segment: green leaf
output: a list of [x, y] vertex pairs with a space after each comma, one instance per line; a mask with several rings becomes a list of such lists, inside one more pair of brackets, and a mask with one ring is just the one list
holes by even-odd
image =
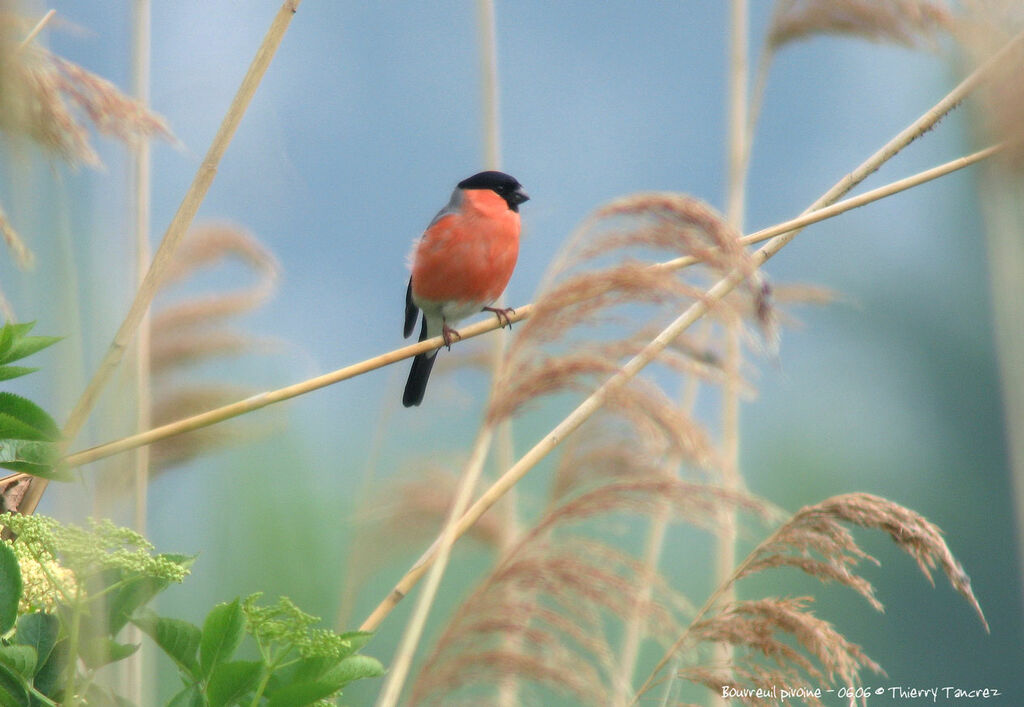
[[267, 707], [304, 707], [334, 694], [340, 689], [337, 685], [321, 682], [292, 684], [276, 692], [270, 698]]
[[67, 466], [59, 464], [60, 458], [59, 449], [57, 443], [27, 441], [12, 439], [0, 439], [0, 467], [14, 471], [26, 473], [51, 480], [70, 481], [74, 478]]
[[37, 671], [33, 683], [34, 688], [47, 697], [53, 697], [63, 689], [63, 683], [62, 679], [68, 662], [68, 639], [62, 639], [55, 644], [48, 658]]
[[123, 585], [111, 594], [107, 605], [108, 631], [110, 635], [116, 635], [127, 623], [135, 612], [150, 601], [160, 592], [167, 588], [169, 582], [164, 579], [149, 577], [133, 577], [126, 580]]
[[207, 703], [202, 693], [197, 686], [191, 685], [186, 687], [178, 693], [168, 702], [166, 707], [205, 707]]
[[23, 705], [27, 707], [31, 704], [26, 680], [4, 664], [0, 663], [0, 703], [5, 707], [14, 707]]
[[59, 631], [59, 619], [53, 615], [40, 612], [22, 616], [18, 619], [14, 639], [15, 644], [33, 648], [37, 656], [37, 667], [41, 668], [49, 658], [57, 639]]
[[0, 362], [6, 364], [26, 357], [52, 345], [60, 341], [62, 337], [42, 336], [21, 336], [15, 335], [15, 339], [10, 347], [5, 354]]
[[0, 542], [0, 633], [5, 633], [13, 627], [17, 618], [18, 605], [22, 594], [23, 587], [19, 564], [16, 556], [10, 545], [5, 542]]
[[[4, 360], [5, 355], [13, 343], [14, 337], [14, 325], [6, 322], [0, 330], [0, 363]], [[34, 323], [34, 322], [29, 324], [30, 328]]]
[[87, 667], [94, 669], [125, 659], [139, 650], [140, 644], [122, 644], [107, 636], [96, 636], [88, 640], [83, 641], [80, 646], [80, 657]]
[[[0, 411], [0, 439], [7, 440], [18, 440], [47, 441], [42, 433], [27, 423], [22, 421], [17, 418]], [[5, 393], [0, 393], [0, 395], [8, 395]]]
[[29, 374], [39, 370], [39, 368], [32, 367], [10, 366], [0, 366], [0, 381], [9, 380]]
[[233, 703], [251, 692], [259, 679], [264, 668], [264, 664], [260, 661], [235, 661], [233, 662], [223, 662], [216, 666], [208, 682], [207, 693], [210, 707], [224, 707]]
[[144, 632], [151, 637], [162, 650], [184, 671], [193, 678], [198, 678], [198, 662], [196, 656], [201, 638], [201, 632], [199, 628], [190, 622], [172, 618], [158, 617], [154, 615], [143, 618], [137, 618], [133, 621]]
[[[22, 439], [37, 441], [58, 441], [60, 437], [60, 432], [54, 420], [41, 408], [30, 400], [9, 392], [0, 392], [0, 438]], [[32, 436], [20, 436], [26, 434]]]
[[336, 683], [341, 687], [355, 680], [382, 676], [385, 671], [383, 665], [376, 659], [369, 656], [359, 655], [353, 655], [343, 660], [324, 674], [319, 680], [327, 682]]
[[348, 652], [340, 657], [346, 657], [362, 649], [373, 637], [373, 632], [361, 631], [353, 631], [340, 634], [340, 638], [344, 639], [350, 643], [350, 648]]
[[4, 645], [0, 647], [0, 662], [9, 667], [20, 675], [26, 678], [31, 678], [35, 673], [37, 665], [37, 655], [35, 649], [30, 646], [20, 645]]
[[287, 684], [298, 683], [315, 682], [330, 669], [337, 665], [342, 660], [334, 657], [318, 656], [316, 657], [309, 657], [300, 659], [295, 665], [289, 679]]
[[211, 610], [204, 622], [200, 645], [200, 663], [202, 675], [208, 678], [218, 663], [229, 660], [241, 642], [244, 634], [245, 620], [239, 600], [237, 598], [232, 602], [218, 605]]

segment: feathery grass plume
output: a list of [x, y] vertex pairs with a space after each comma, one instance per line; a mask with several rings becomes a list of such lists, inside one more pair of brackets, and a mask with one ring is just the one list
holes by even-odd
[[850, 35], [874, 41], [890, 42], [910, 47], [918, 47], [924, 42], [933, 41], [937, 32], [948, 28], [953, 19], [947, 3], [936, 0], [778, 0], [767, 39], [767, 47], [770, 52], [786, 44], [819, 35]]
[[[720, 586], [662, 659], [638, 695], [644, 694], [673, 655], [695, 655], [701, 644], [726, 642], [744, 650], [737, 652], [735, 665], [706, 665], [698, 658], [680, 670], [678, 676], [706, 686], [718, 695], [724, 685], [763, 688], [773, 685], [859, 686], [862, 668], [881, 673], [881, 668], [831, 626], [809, 612], [810, 599], [770, 597], [758, 600], [718, 603], [726, 590], [748, 576], [774, 568], [795, 568], [824, 583], [836, 582], [862, 595], [877, 611], [883, 609], [870, 582], [856, 572], [860, 561], [878, 562], [858, 545], [846, 525], [885, 531], [902, 550], [908, 553], [933, 585], [932, 571], [940, 568], [953, 586], [975, 610], [987, 631], [988, 625], [965, 572], [944, 541], [938, 528], [914, 511], [880, 497], [860, 492], [836, 496], [800, 510], [762, 542], [739, 566], [726, 583]], [[800, 650], [784, 639], [788, 635]], [[748, 704], [765, 704], [752, 698]]]
[[34, 264], [34, 255], [13, 227], [10, 222], [5, 211], [0, 206], [0, 234], [12, 256], [16, 265], [22, 269], [31, 269]]
[[753, 554], [737, 579], [771, 567], [793, 566], [823, 581], [834, 581], [854, 589], [879, 610], [883, 607], [874, 596], [872, 585], [854, 572], [859, 561], [866, 560], [877, 563], [875, 559], [860, 549], [843, 523], [886, 532], [900, 548], [914, 558], [922, 572], [934, 586], [932, 571], [937, 568], [941, 569], [952, 585], [972, 606], [988, 631], [988, 624], [972, 590], [969, 577], [950, 551], [937, 527], [912, 510], [882, 498], [864, 493], [852, 493], [835, 497], [802, 509]]
[[572, 497], [606, 484], [641, 479], [653, 480], [674, 478], [675, 470], [664, 463], [662, 454], [647, 446], [622, 444], [629, 436], [628, 423], [605, 414], [595, 417], [574, 436], [561, 455], [553, 473], [548, 495], [552, 505], [563, 503]]
[[[1024, 87], [1020, 79], [1024, 70], [1024, 48], [1018, 46], [993, 71], [989, 79], [980, 89], [977, 97], [983, 130], [988, 139], [1006, 141], [1007, 145], [997, 158], [1002, 165], [1017, 172], [1024, 170]], [[971, 66], [981, 64], [1009, 42], [1024, 26], [1024, 9], [1019, 2], [1008, 0], [970, 0], [964, 3], [965, 12], [958, 18], [952, 29], [953, 34], [964, 50]]]
[[[199, 363], [216, 358], [234, 358], [257, 349], [258, 342], [245, 335], [223, 327], [222, 320], [254, 310], [271, 296], [276, 286], [279, 269], [276, 261], [254, 236], [241, 228], [230, 224], [212, 224], [191, 229], [179, 248], [169, 268], [165, 288], [194, 277], [201, 271], [234, 259], [255, 277], [255, 283], [235, 289], [184, 299], [157, 309], [152, 318], [151, 365], [154, 381], [152, 418], [155, 425], [166, 424], [245, 397], [253, 392], [250, 388], [219, 383], [215, 385], [182, 384], [175, 374]], [[209, 450], [242, 439], [245, 432], [254, 432], [250, 423], [240, 429], [235, 425], [201, 429], [153, 444], [153, 467], [157, 472]]]
[[[376, 572], [412, 548], [422, 548], [436, 536], [443, 525], [453, 502], [459, 479], [451, 469], [460, 468], [459, 460], [454, 458], [449, 466], [441, 467], [436, 457], [426, 464], [403, 472], [380, 487], [378, 491], [360, 505], [346, 562], [346, 582], [348, 587], [361, 586]], [[512, 540], [515, 529], [508, 524], [512, 518], [494, 508], [482, 517], [466, 535], [496, 555]]]
[[583, 527], [591, 520], [604, 521], [619, 514], [646, 515], [667, 502], [681, 520], [706, 528], [714, 528], [723, 504], [742, 508], [760, 516], [771, 516], [771, 509], [755, 499], [704, 484], [680, 481], [661, 471], [623, 476], [608, 484], [588, 478], [589, 488], [575, 493], [569, 492], [517, 542], [456, 612], [421, 670], [413, 690], [412, 704], [447, 704], [471, 694], [481, 700], [511, 680], [574, 696], [585, 704], [607, 705], [608, 696], [623, 691], [615, 682], [619, 673], [609, 628], [635, 612], [642, 618], [643, 633], [667, 642], [679, 625], [679, 617], [693, 612], [693, 606], [640, 561], [605, 541], [588, 537]]
[[[150, 445], [152, 467], [157, 471], [164, 470], [211, 451], [249, 440], [261, 432], [270, 432], [272, 426], [248, 422], [244, 425], [231, 425], [220, 428], [201, 428], [187, 433], [188, 439], [182, 442], [172, 439], [163, 440]], [[158, 389], [152, 406], [151, 421], [153, 426], [157, 427], [198, 414], [243, 398], [252, 393], [252, 389], [238, 385], [208, 384], [201, 387], [176, 388], [172, 387]]]
[[[736, 269], [748, 276], [743, 289], [715, 307], [712, 317], [734, 309], [743, 302], [769, 340], [774, 327], [770, 291], [739, 241], [739, 234], [716, 212], [698, 199], [679, 194], [657, 192], [636, 194], [617, 199], [596, 210], [577, 228], [547, 276], [547, 283], [535, 303], [532, 317], [522, 325], [511, 346], [487, 414], [492, 422], [506, 419], [543, 395], [569, 390], [589, 391], [619, 368], [623, 360], [645, 343], [641, 334], [654, 329], [656, 323], [700, 298], [712, 278]], [[697, 351], [696, 364], [706, 366], [707, 358], [691, 336], [683, 337], [662, 359], [679, 367], [679, 357]], [[676, 272], [658, 266], [651, 255], [667, 253], [697, 257], [700, 265]], [[645, 395], [642, 383], [608, 401], [612, 405], [623, 404], [626, 415], [637, 411], [636, 401]], [[690, 453], [708, 459], [684, 420], [676, 419], [676, 433]], [[609, 323], [599, 336], [594, 326]], [[657, 403], [649, 411], [665, 409]]]
[[[864, 654], [860, 647], [848, 641], [827, 622], [815, 616], [808, 610], [812, 597], [788, 597], [733, 602], [725, 606], [713, 617], [695, 623], [691, 629], [695, 640], [711, 644], [725, 643], [742, 650], [734, 654], [730, 672], [699, 666], [680, 669], [678, 677], [703, 685], [720, 695], [723, 684], [738, 688], [761, 689], [769, 696], [781, 686], [792, 689], [802, 685], [810, 689], [801, 697], [804, 704], [823, 705], [812, 691], [819, 686], [834, 688], [859, 684], [859, 672], [865, 668], [884, 675], [881, 667]], [[753, 696], [740, 699], [745, 704], [776, 704], [775, 700], [758, 699]]]
[[[372, 553], [379, 558], [386, 547], [396, 549], [421, 546], [423, 541], [434, 537], [442, 524], [450, 507], [457, 480], [455, 474], [447, 468], [441, 468], [435, 460], [430, 466], [418, 468], [413, 473], [404, 473], [365, 506], [366, 510], [358, 515], [359, 545], [372, 549]], [[496, 551], [508, 542], [510, 529], [505, 525], [505, 515], [489, 511], [470, 531], [469, 535], [485, 547], [492, 548]], [[453, 469], [458, 465], [453, 461]]]
[[15, 14], [10, 3], [4, 3], [0, 9], [0, 129], [12, 136], [25, 137], [70, 165], [100, 166], [100, 160], [90, 141], [86, 123], [91, 123], [98, 132], [127, 143], [143, 139], [158, 138], [173, 142], [173, 135], [163, 118], [120, 91], [109, 81], [55, 54], [35, 43], [23, 47], [19, 42], [32, 25]]

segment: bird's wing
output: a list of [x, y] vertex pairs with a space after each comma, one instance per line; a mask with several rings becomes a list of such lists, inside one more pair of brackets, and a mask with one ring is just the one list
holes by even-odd
[[419, 313], [419, 309], [413, 300], [412, 291], [412, 279], [410, 278], [406, 295], [405, 319], [404, 328], [404, 337], [407, 338], [411, 335], [415, 327], [417, 317]]

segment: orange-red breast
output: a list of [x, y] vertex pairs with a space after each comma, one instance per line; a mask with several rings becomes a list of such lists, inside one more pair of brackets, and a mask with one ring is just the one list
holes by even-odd
[[[441, 335], [448, 346], [460, 335], [451, 325], [472, 314], [486, 310], [494, 312], [501, 321], [507, 321], [507, 311], [489, 307], [506, 289], [517, 261], [520, 230], [519, 205], [529, 198], [517, 180], [501, 171], [483, 171], [457, 184], [447, 205], [437, 214], [414, 246], [411, 264], [412, 273], [407, 290], [404, 335], [408, 338], [414, 329], [419, 311], [424, 313], [419, 341]], [[405, 407], [420, 405], [437, 351], [437, 350], [414, 357], [403, 397]]]

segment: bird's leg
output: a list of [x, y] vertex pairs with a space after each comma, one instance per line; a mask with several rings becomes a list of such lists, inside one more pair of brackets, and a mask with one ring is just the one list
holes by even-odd
[[451, 344], [454, 340], [461, 340], [462, 338], [458, 331], [448, 326], [444, 321], [442, 331], [442, 336], [447, 349], [450, 350]]
[[481, 311], [488, 311], [495, 314], [499, 322], [500, 328], [504, 328], [506, 324], [511, 331], [512, 324], [510, 316], [515, 314], [515, 308], [505, 308], [483, 307]]

